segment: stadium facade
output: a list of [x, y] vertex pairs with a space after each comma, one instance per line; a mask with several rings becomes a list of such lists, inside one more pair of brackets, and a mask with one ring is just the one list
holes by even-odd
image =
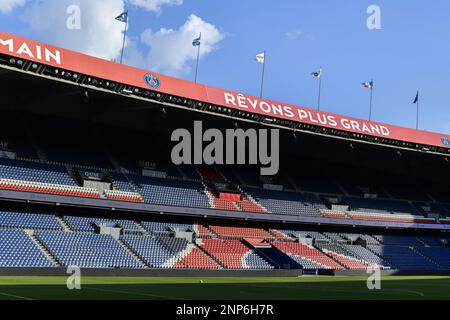
[[[42, 272], [57, 273], [72, 265], [94, 272], [152, 273], [213, 272], [234, 274], [240, 270], [277, 274], [322, 273], [348, 274], [374, 266], [391, 273], [447, 273], [450, 268], [450, 250], [448, 246], [450, 223], [449, 163], [450, 135], [422, 131], [322, 112], [207, 86], [95, 58], [5, 33], [0, 33], [0, 77], [2, 94], [0, 140], [0, 273]], [[260, 176], [258, 167], [250, 165], [174, 165], [170, 159], [170, 133], [177, 128], [189, 128], [197, 119], [209, 128], [280, 128], [280, 172], [274, 176]]]

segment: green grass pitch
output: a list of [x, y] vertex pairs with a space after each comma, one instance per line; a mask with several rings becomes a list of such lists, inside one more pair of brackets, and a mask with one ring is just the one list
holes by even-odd
[[213, 299], [222, 300], [235, 299], [266, 300], [287, 299], [417, 299], [450, 299], [450, 277], [416, 277], [383, 277], [381, 283], [381, 290], [368, 290], [366, 284], [367, 278], [357, 277], [310, 277], [288, 278], [191, 278], [157, 277], [81, 277], [81, 290], [68, 290], [66, 284], [67, 277], [0, 277], [0, 299], [32, 300], [47, 299], [172, 299], [180, 300], [199, 299]]

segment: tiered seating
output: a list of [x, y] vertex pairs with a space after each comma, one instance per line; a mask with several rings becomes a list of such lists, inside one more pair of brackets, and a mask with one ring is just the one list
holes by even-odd
[[140, 231], [139, 227], [133, 220], [125, 219], [114, 219], [100, 218], [93, 216], [73, 216], [67, 215], [63, 217], [63, 218], [70, 228], [75, 231], [85, 231], [92, 232], [96, 231], [96, 225], [105, 224], [115, 226], [122, 228], [126, 231]]
[[114, 239], [110, 235], [70, 232], [37, 231], [36, 236], [45, 246], [53, 256], [57, 258], [64, 266], [77, 266], [83, 268], [140, 268], [143, 266], [136, 260]]
[[0, 230], [0, 267], [54, 267], [53, 264], [30, 238], [23, 230]]
[[171, 259], [175, 259], [176, 254], [172, 252], [153, 236], [145, 236], [127, 235], [123, 235], [122, 240], [146, 262], [146, 263], [152, 267], [157, 268], [168, 268], [171, 267], [167, 264]]
[[349, 217], [347, 216], [345, 212], [338, 211], [336, 210], [326, 210], [322, 209], [320, 211], [322, 215], [323, 216], [327, 218], [340, 219], [348, 219]]
[[304, 238], [310, 238], [321, 241], [325, 241], [328, 240], [327, 237], [318, 232], [314, 231], [287, 231], [286, 229], [286, 232], [294, 235], [295, 236], [301, 237]]
[[335, 241], [343, 241], [344, 239], [341, 234], [329, 232], [324, 232], [323, 235], [328, 238]]
[[378, 255], [383, 257], [389, 262], [393, 264], [397, 267], [401, 269], [410, 270], [436, 270], [441, 268], [409, 247], [393, 246], [379, 246], [371, 245], [367, 247], [372, 251]]
[[134, 188], [132, 187], [130, 183], [123, 174], [119, 173], [110, 173], [111, 178], [113, 183], [118, 189], [119, 190], [127, 192], [135, 192]]
[[54, 165], [28, 161], [15, 160], [0, 158], [0, 179], [4, 179], [12, 181], [25, 181], [55, 185], [72, 186], [76, 186], [75, 182], [63, 166]]
[[315, 245], [320, 248], [323, 252], [344, 266], [348, 269], [354, 270], [359, 269], [367, 269], [370, 263], [362, 259], [355, 256], [349, 251], [342, 246], [338, 244], [330, 243], [320, 243]]
[[253, 269], [264, 270], [274, 269], [274, 266], [272, 265], [266, 260], [253, 251], [249, 251], [244, 255], [244, 259], [243, 264], [245, 269]]
[[414, 246], [423, 246], [423, 243], [415, 237], [414, 236], [388, 235], [373, 235], [374, 239], [375, 238], [382, 243], [386, 245], [395, 245]]
[[175, 230], [187, 232], [185, 231], [194, 231], [194, 225], [192, 224], [177, 223], [169, 222], [146, 221], [145, 221], [142, 221], [142, 224], [147, 231], [154, 233], [169, 233]]
[[306, 258], [293, 254], [288, 253], [288, 256], [300, 265], [305, 270], [317, 270], [326, 268], [322, 265], [318, 263], [316, 263]]
[[173, 253], [176, 254], [186, 249], [188, 245], [188, 241], [186, 239], [182, 238], [176, 238], [172, 236], [164, 235], [156, 235], [156, 239], [168, 250]]
[[355, 245], [343, 244], [341, 246], [353, 254], [353, 256], [368, 262], [371, 265], [376, 265], [381, 267], [384, 269], [389, 269], [393, 267], [389, 264], [389, 263], [385, 261], [379, 256], [378, 256], [366, 248], [363, 247], [359, 245]]
[[348, 233], [344, 233], [346, 234], [342, 234], [342, 236], [350, 241], [355, 241], [352, 239], [361, 239], [365, 241], [367, 245], [368, 244], [380, 244], [380, 241], [379, 241], [375, 238], [369, 235], [365, 234], [360, 234]]
[[329, 256], [340, 263], [342, 265], [351, 270], [366, 269], [369, 267], [369, 264], [366, 262], [358, 260], [354, 258], [350, 257], [328, 250], [324, 249], [324, 252]]
[[420, 236], [420, 239], [430, 246], [442, 246], [446, 243], [450, 243], [450, 237], [446, 236]]
[[212, 206], [217, 209], [219, 209], [231, 211], [240, 211], [240, 208], [233, 202], [229, 200], [225, 199], [221, 199], [216, 197], [208, 192], [210, 199], [212, 199]]
[[204, 239], [201, 247], [212, 256], [219, 261], [224, 267], [231, 269], [250, 269], [255, 267], [259, 268], [260, 264], [256, 264], [248, 265], [245, 264], [245, 255], [251, 250], [240, 241], [236, 240], [230, 240], [208, 239]]
[[8, 211], [4, 210], [0, 212], [0, 226], [3, 227], [17, 228], [30, 229], [44, 229], [63, 230], [63, 226], [56, 220], [55, 216], [50, 214], [37, 212], [36, 213], [32, 213], [13, 211]]
[[105, 190], [105, 195], [107, 199], [118, 201], [124, 201], [141, 203], [143, 200], [139, 194], [135, 192], [124, 191], [114, 190]]
[[188, 254], [183, 258], [177, 261], [174, 267], [176, 268], [199, 269], [219, 269], [220, 267], [218, 264], [197, 248], [192, 248]]
[[146, 202], [156, 204], [175, 206], [211, 208], [208, 197], [205, 192], [202, 183], [195, 181], [190, 181], [166, 179], [155, 178], [147, 177], [133, 176], [134, 182], [138, 185], [141, 194]]
[[193, 228], [194, 231], [197, 236], [197, 237], [204, 238], [209, 238], [213, 237], [212, 233], [204, 226], [199, 224], [198, 225], [194, 225]]
[[406, 201], [389, 200], [379, 199], [370, 199], [360, 198], [348, 197], [343, 200], [350, 205], [352, 211], [356, 211], [372, 213], [388, 213], [411, 214], [417, 214], [416, 210]]
[[286, 242], [273, 242], [272, 245], [285, 253], [301, 257], [302, 258], [311, 261], [316, 264], [321, 265], [323, 269], [344, 269], [344, 268], [322, 252], [311, 246], [302, 243]]
[[96, 189], [86, 188], [75, 186], [58, 185], [45, 183], [41, 183], [30, 181], [25, 181], [5, 179], [1, 178], [0, 181], [0, 189], [5, 189], [9, 190], [30, 192], [52, 194], [68, 196], [80, 197], [95, 198], [100, 198], [100, 195]]
[[369, 213], [359, 212], [348, 212], [349, 217], [355, 220], [362, 220], [385, 221], [392, 222], [415, 223], [429, 223], [433, 224], [436, 223], [436, 220], [432, 218], [426, 218], [422, 216], [405, 214], [378, 213], [374, 212]]
[[246, 188], [244, 191], [270, 212], [275, 214], [290, 215], [313, 216], [320, 216], [319, 205], [320, 201], [313, 196], [292, 192], [288, 192], [276, 191], [253, 188]]
[[268, 230], [270, 234], [272, 234], [275, 238], [279, 239], [288, 240], [292, 239], [291, 237], [284, 233], [278, 230], [269, 228]]
[[417, 251], [432, 259], [435, 262], [446, 269], [450, 269], [450, 248], [427, 247], [426, 247], [417, 248]]
[[242, 211], [258, 213], [266, 213], [267, 211], [262, 207], [256, 203], [252, 201], [253, 200], [249, 198], [245, 198], [237, 202], [238, 206], [242, 209]]
[[268, 232], [261, 228], [243, 227], [220, 226], [216, 225], [210, 225], [209, 228], [220, 237], [225, 238], [236, 238], [240, 239], [247, 238], [252, 238], [269, 239], [274, 238]]
[[226, 199], [217, 198], [209, 192], [208, 193], [209, 197], [211, 200], [213, 208], [232, 211], [241, 211], [257, 213], [265, 213], [267, 212], [263, 207], [256, 203], [250, 198], [244, 198], [238, 201], [233, 201]]

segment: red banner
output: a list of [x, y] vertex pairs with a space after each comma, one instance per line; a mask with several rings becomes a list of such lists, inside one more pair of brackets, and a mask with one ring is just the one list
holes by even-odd
[[310, 109], [282, 103], [207, 86], [115, 63], [31, 40], [0, 32], [0, 53], [9, 55], [92, 76], [126, 84], [136, 87], [155, 90], [165, 93], [227, 107], [232, 109], [246, 111], [263, 115], [331, 128], [357, 133], [415, 143], [446, 148], [450, 148], [450, 135], [440, 134], [369, 121]]

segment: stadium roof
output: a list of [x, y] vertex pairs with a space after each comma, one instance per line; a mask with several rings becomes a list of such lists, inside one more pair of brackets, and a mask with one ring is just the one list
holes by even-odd
[[0, 32], [0, 64], [8, 68], [17, 68], [25, 72], [70, 82], [82, 86], [96, 88], [181, 108], [202, 112], [216, 114], [227, 117], [300, 131], [346, 139], [446, 155], [450, 154], [450, 135], [423, 131], [349, 117], [292, 105], [195, 83], [104, 60], [31, 40], [6, 33]]

